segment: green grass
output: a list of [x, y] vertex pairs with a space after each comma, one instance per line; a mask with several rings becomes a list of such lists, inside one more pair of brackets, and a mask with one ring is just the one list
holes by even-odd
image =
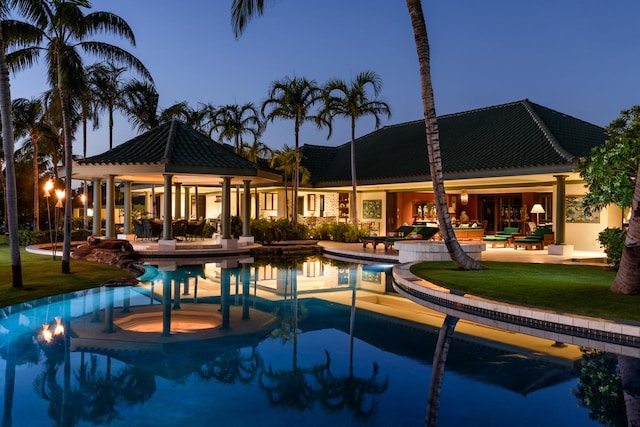
[[538, 307], [545, 307], [563, 311], [616, 319], [625, 319], [640, 322], [640, 296], [626, 296], [612, 293], [609, 289], [616, 273], [605, 268], [593, 266], [580, 266], [556, 264], [540, 264], [483, 262], [489, 269], [480, 271], [463, 271], [455, 269], [453, 262], [427, 262], [414, 265], [411, 269], [412, 273], [433, 283], [447, 288], [497, 300]]
[[67, 274], [61, 273], [61, 259], [58, 255], [56, 262], [49, 256], [34, 254], [21, 250], [23, 288], [11, 288], [11, 273], [10, 254], [8, 246], [1, 246], [0, 252], [0, 307], [8, 306], [49, 296], [91, 288], [98, 286], [110, 279], [122, 277], [133, 277], [132, 273], [113, 266], [71, 259], [71, 273]]

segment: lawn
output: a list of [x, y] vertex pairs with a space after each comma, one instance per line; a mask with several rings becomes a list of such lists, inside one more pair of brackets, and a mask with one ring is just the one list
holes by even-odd
[[22, 289], [11, 288], [11, 275], [10, 254], [8, 246], [1, 246], [0, 251], [0, 275], [1, 279], [0, 286], [0, 307], [12, 305], [45, 297], [99, 286], [107, 280], [122, 277], [132, 277], [133, 273], [112, 266], [71, 259], [71, 273], [67, 274], [61, 273], [61, 259], [58, 255], [56, 262], [49, 256], [34, 254], [21, 250], [23, 285]]
[[480, 271], [463, 271], [455, 269], [453, 262], [426, 262], [414, 265], [411, 269], [412, 273], [438, 285], [451, 289], [498, 300], [538, 307], [545, 307], [570, 312], [616, 319], [640, 321], [640, 296], [626, 296], [612, 293], [609, 289], [616, 273], [603, 267], [553, 264], [504, 263], [498, 262], [483, 262], [489, 269]]

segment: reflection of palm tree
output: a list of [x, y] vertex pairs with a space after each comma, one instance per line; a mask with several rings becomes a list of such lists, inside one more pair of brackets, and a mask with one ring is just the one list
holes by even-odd
[[440, 397], [441, 389], [450, 342], [454, 332], [456, 324], [459, 319], [453, 316], [447, 315], [444, 320], [439, 333], [434, 354], [432, 366], [432, 372], [427, 409], [426, 426], [435, 426], [439, 409]]
[[198, 369], [198, 375], [202, 378], [208, 380], [212, 378], [224, 384], [234, 384], [237, 382], [244, 384], [250, 384], [262, 366], [262, 360], [259, 354], [253, 346], [249, 354], [247, 354], [240, 349], [234, 349], [224, 353], [216, 357]]
[[376, 402], [373, 398], [374, 395], [382, 394], [386, 391], [388, 384], [388, 377], [382, 381], [378, 380], [377, 376], [378, 372], [378, 365], [374, 361], [372, 375], [368, 378], [358, 378], [353, 375], [353, 370], [352, 363], [350, 363], [349, 375], [345, 377], [334, 377], [330, 370], [330, 357], [327, 351], [327, 362], [326, 369], [319, 371], [317, 378], [322, 387], [320, 399], [324, 408], [333, 411], [339, 411], [346, 407], [352, 412], [357, 420], [361, 421], [365, 421], [375, 412], [376, 406]]

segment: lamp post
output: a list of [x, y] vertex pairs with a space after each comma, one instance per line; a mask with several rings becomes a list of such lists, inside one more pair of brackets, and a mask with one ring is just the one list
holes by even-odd
[[56, 189], [57, 202], [55, 206], [55, 227], [56, 231], [55, 238], [55, 243], [53, 247], [53, 259], [56, 260], [56, 254], [58, 239], [58, 234], [59, 212], [59, 208], [64, 207], [63, 200], [65, 197], [65, 190], [61, 189]]
[[44, 189], [44, 196], [47, 202], [48, 223], [50, 238], [50, 243], [52, 246], [53, 260], [55, 260], [55, 249], [53, 245], [53, 239], [51, 223], [50, 206], [50, 195], [51, 197], [50, 191], [54, 188], [53, 182], [50, 178], [45, 184]]

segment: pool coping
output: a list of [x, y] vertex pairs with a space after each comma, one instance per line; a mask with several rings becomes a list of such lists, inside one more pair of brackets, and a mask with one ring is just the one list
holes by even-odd
[[613, 353], [640, 357], [640, 324], [621, 322], [616, 320], [599, 318], [575, 314], [549, 309], [523, 306], [489, 299], [469, 294], [456, 293], [432, 283], [411, 273], [410, 268], [416, 262], [396, 264], [392, 269], [394, 287], [399, 294], [423, 306], [457, 317], [483, 324], [552, 340], [561, 343], [566, 343], [593, 348]]

